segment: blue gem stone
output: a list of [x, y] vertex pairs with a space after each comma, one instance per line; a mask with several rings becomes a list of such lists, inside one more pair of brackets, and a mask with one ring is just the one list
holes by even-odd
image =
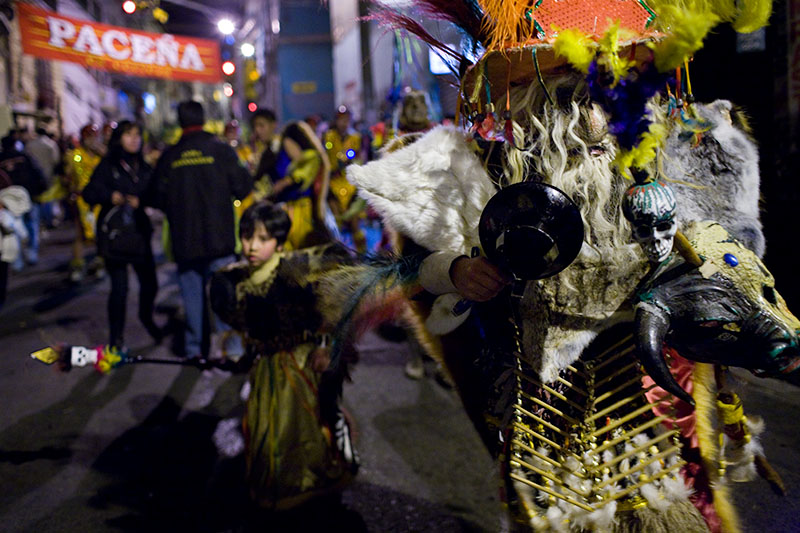
[[734, 255], [729, 253], [725, 253], [723, 257], [724, 261], [730, 266], [732, 267], [736, 267], [739, 263], [739, 262], [738, 258]]

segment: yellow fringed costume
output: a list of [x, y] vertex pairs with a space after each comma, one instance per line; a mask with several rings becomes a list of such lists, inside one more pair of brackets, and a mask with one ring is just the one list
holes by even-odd
[[84, 187], [89, 183], [91, 176], [102, 157], [94, 152], [81, 146], [67, 152], [65, 159], [65, 171], [69, 185], [70, 192], [77, 195], [76, 205], [83, 235], [86, 241], [93, 241], [95, 236], [95, 226], [100, 209], [99, 205], [92, 208], [84, 201], [80, 194]]

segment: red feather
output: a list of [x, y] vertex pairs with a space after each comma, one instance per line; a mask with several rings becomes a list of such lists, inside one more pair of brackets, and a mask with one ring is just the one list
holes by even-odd
[[482, 24], [482, 13], [475, 2], [468, 0], [416, 0], [415, 4], [418, 10], [436, 20], [441, 20], [450, 22], [461, 28], [476, 41], [483, 42], [486, 36]]
[[401, 29], [407, 31], [426, 43], [430, 46], [449, 56], [460, 63], [460, 62], [466, 59], [461, 54], [453, 50], [445, 44], [439, 41], [431, 35], [415, 20], [410, 17], [393, 10], [386, 8], [380, 8], [361, 20], [373, 20], [384, 26], [394, 29]]

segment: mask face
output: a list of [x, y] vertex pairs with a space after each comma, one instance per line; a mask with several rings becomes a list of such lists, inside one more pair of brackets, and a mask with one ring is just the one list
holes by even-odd
[[673, 241], [677, 231], [677, 225], [675, 218], [677, 204], [673, 191], [666, 185], [659, 181], [655, 181], [647, 183], [633, 185], [626, 191], [623, 201], [623, 213], [632, 225], [632, 237], [641, 246], [649, 261], [659, 263], [667, 259], [672, 249]]

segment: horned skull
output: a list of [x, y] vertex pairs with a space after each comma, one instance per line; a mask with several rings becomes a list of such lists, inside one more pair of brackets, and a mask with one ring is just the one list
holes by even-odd
[[632, 225], [632, 233], [634, 240], [640, 244], [649, 261], [656, 263], [661, 263], [669, 257], [677, 230], [677, 224], [675, 220], [676, 204], [675, 196], [671, 188], [660, 181], [654, 181], [633, 185], [627, 190], [623, 199], [623, 213]]

